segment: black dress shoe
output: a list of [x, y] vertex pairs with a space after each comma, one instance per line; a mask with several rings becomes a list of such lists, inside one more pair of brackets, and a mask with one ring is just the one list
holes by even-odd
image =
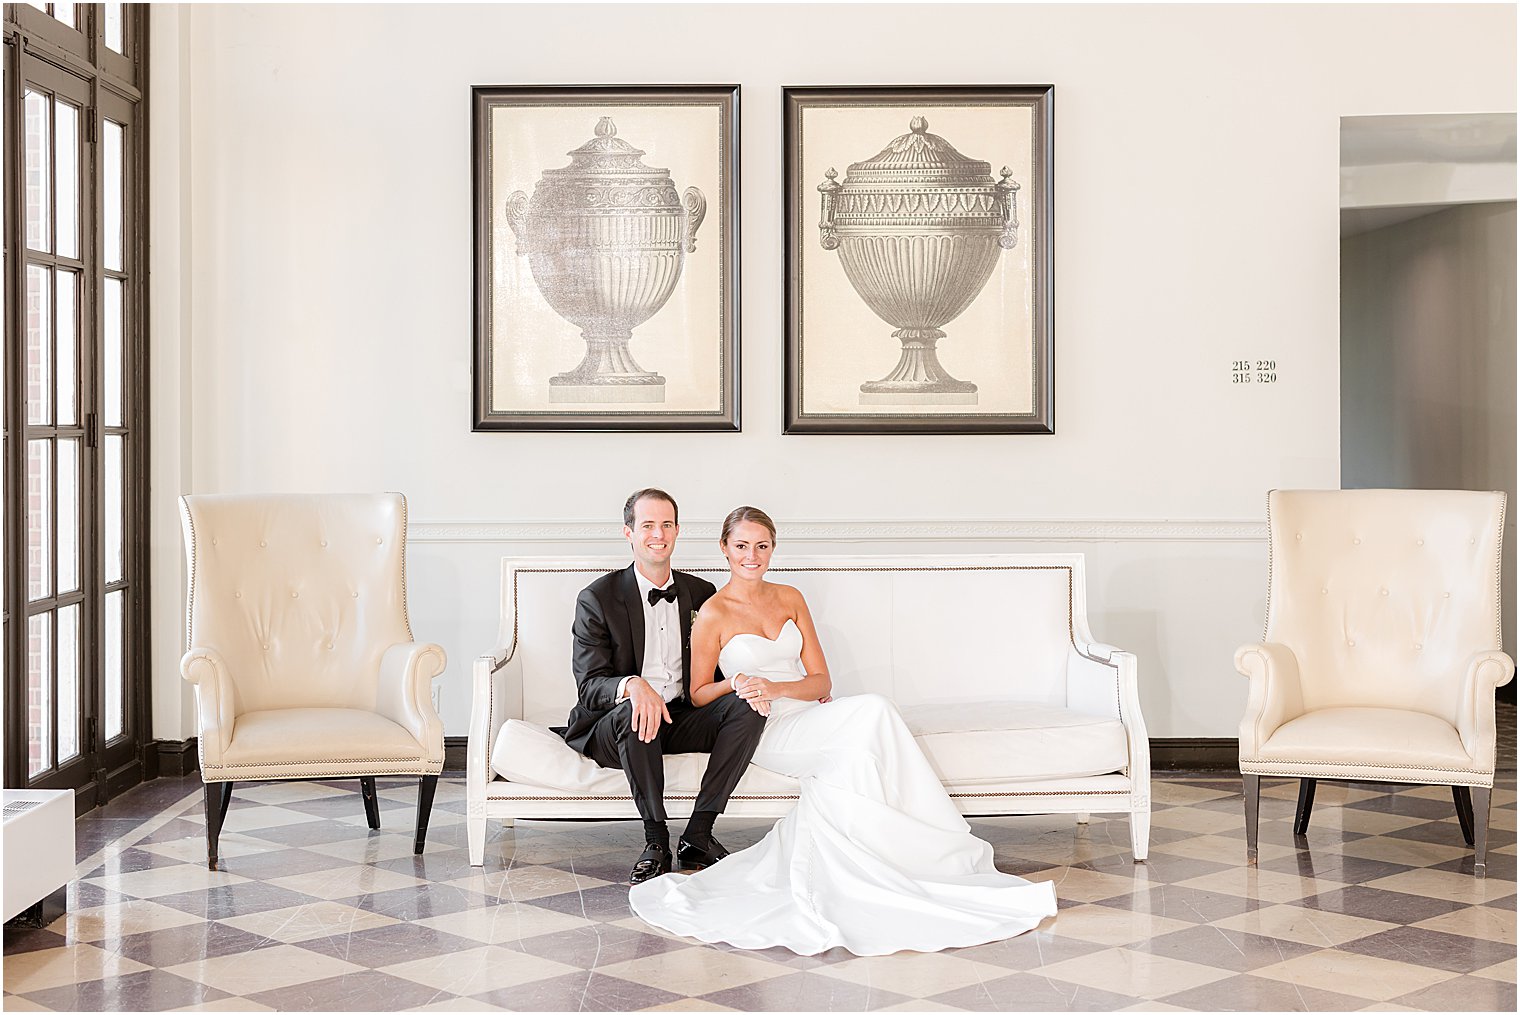
[[689, 840], [683, 835], [678, 842], [677, 858], [682, 869], [689, 870], [698, 870], [713, 865], [730, 854], [715, 838]]
[[630, 885], [636, 885], [671, 871], [673, 866], [669, 846], [659, 843], [648, 843], [630, 873], [629, 881]]

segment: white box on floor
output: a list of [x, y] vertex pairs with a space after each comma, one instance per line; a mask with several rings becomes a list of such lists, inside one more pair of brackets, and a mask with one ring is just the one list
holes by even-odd
[[8, 921], [61, 888], [73, 879], [75, 867], [75, 827], [74, 794], [72, 789], [39, 791], [4, 789], [3, 794], [3, 919]]

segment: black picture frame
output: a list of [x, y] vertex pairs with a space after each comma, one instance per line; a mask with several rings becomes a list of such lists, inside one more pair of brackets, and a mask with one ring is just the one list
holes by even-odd
[[[791, 434], [1054, 434], [1054, 85], [791, 87], [782, 89], [785, 280], [784, 433]], [[975, 354], [997, 363], [974, 378], [944, 367], [937, 358], [953, 348], [964, 365]], [[990, 258], [997, 287], [986, 282], [946, 321], [938, 319], [974, 285], [944, 279], [974, 279]], [[973, 166], [986, 155], [985, 184], [965, 185]], [[945, 138], [934, 131], [940, 120], [956, 132]], [[1009, 207], [1017, 212], [1009, 249]], [[993, 290], [998, 305], [980, 307]], [[1004, 214], [1001, 232], [991, 218]]]
[[[738, 431], [740, 427], [740, 354], [739, 85], [472, 86], [473, 323], [472, 431]], [[576, 194], [560, 187], [573, 175], [584, 184]], [[539, 182], [554, 180], [540, 198]]]

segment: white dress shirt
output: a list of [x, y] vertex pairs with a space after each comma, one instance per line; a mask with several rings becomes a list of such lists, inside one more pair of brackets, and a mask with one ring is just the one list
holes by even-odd
[[[682, 683], [683, 653], [678, 602], [661, 600], [651, 606], [648, 598], [649, 592], [656, 587], [635, 566], [635, 572], [645, 625], [644, 653], [641, 676], [667, 703], [681, 696], [683, 689]], [[619, 685], [617, 701], [621, 703], [626, 697], [626, 686], [632, 676], [623, 678]], [[674, 588], [673, 574], [662, 589]]]

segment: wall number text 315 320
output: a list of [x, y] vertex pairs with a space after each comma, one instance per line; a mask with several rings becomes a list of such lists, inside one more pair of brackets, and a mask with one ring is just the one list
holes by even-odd
[[1278, 378], [1276, 359], [1238, 359], [1231, 361], [1231, 375], [1232, 383], [1237, 385], [1252, 384], [1275, 384]]

